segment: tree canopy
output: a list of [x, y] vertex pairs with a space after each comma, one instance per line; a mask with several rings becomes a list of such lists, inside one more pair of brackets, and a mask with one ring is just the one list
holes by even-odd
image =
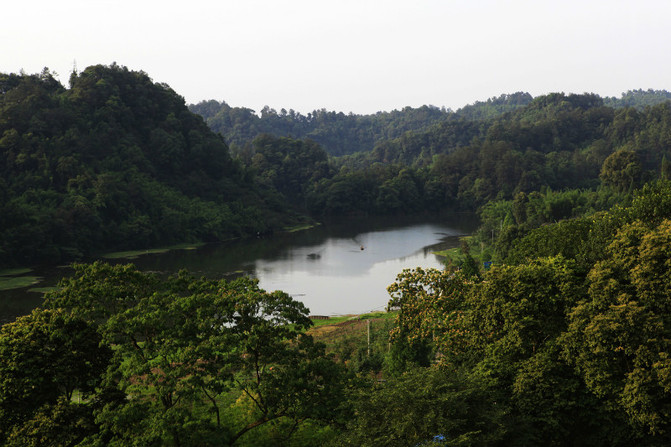
[[[551, 444], [561, 445], [664, 445], [669, 442], [668, 373], [669, 307], [671, 300], [668, 275], [671, 244], [670, 208], [663, 206], [671, 196], [669, 182], [656, 182], [636, 192], [632, 203], [593, 215], [537, 227], [521, 237], [513, 237], [509, 259], [476, 276], [465, 276], [465, 271], [405, 270], [389, 288], [392, 297], [389, 306], [399, 310], [393, 336], [396, 341], [408, 344], [423, 340], [435, 347], [440, 370], [459, 371], [477, 382], [483, 398], [495, 401], [507, 420], [484, 432], [500, 437], [505, 445]], [[574, 243], [579, 249], [570, 251], [564, 247]], [[525, 257], [518, 257], [520, 246]]]

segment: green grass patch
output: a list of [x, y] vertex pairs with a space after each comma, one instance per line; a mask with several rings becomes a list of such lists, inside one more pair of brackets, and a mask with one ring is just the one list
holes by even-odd
[[101, 256], [106, 259], [134, 259], [142, 255], [149, 254], [165, 253], [170, 250], [166, 248], [158, 249], [135, 250], [123, 251], [108, 253]]
[[41, 277], [33, 276], [21, 276], [19, 277], [0, 277], [0, 290], [8, 290], [27, 287], [39, 283], [42, 279]]
[[205, 243], [203, 242], [198, 242], [196, 243], [188, 243], [178, 244], [168, 247], [169, 249], [174, 250], [194, 250], [201, 247], [205, 245]]
[[29, 292], [42, 293], [46, 293], [58, 290], [58, 287], [54, 286], [50, 286], [52, 287], [41, 287], [31, 288], [28, 290]]
[[450, 249], [438, 251], [433, 252], [435, 255], [440, 256], [445, 258], [447, 262], [452, 261], [453, 263], [459, 261], [461, 258], [461, 252], [460, 248], [455, 248]]
[[318, 223], [314, 224], [315, 223], [311, 223], [309, 224], [302, 224], [294, 226], [288, 227], [283, 228], [284, 231], [291, 233], [310, 229], [315, 227], [319, 225]]
[[0, 277], [22, 275], [28, 273], [32, 271], [32, 269], [28, 268], [15, 268], [13, 269], [6, 269], [0, 270]]
[[[479, 263], [492, 260], [490, 250], [486, 247], [483, 248], [482, 244], [478, 243], [473, 236], [465, 236], [459, 239], [465, 241], [468, 245], [470, 255]], [[445, 264], [451, 263], [455, 265], [460, 265], [463, 261], [464, 257], [460, 247], [457, 247], [440, 251], [435, 251], [434, 254], [445, 258]]]
[[194, 250], [204, 245], [204, 243], [185, 243], [181, 244], [178, 244], [166, 247], [149, 249], [135, 250], [113, 252], [101, 255], [104, 259], [134, 259], [140, 256], [148, 254], [156, 254], [165, 253], [172, 250]]

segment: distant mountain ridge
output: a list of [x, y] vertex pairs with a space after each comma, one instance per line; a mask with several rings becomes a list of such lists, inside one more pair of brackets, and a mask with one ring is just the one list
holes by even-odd
[[464, 118], [471, 120], [489, 119], [528, 104], [532, 99], [529, 93], [519, 93], [505, 95], [463, 108], [456, 112], [448, 109], [427, 105], [416, 108], [406, 107], [402, 109], [368, 115], [347, 114], [320, 109], [304, 115], [291, 110], [282, 109], [278, 112], [266, 106], [258, 116], [252, 109], [241, 107], [230, 107], [227, 103], [211, 100], [188, 106], [191, 111], [202, 116], [213, 131], [220, 133], [233, 149], [247, 145], [257, 136], [264, 133], [301, 139], [308, 138], [322, 145], [329, 154], [337, 156], [369, 151], [379, 142], [400, 137], [406, 132], [423, 130], [448, 119]]
[[[278, 112], [266, 106], [257, 114], [254, 110], [243, 107], [232, 107], [223, 101], [211, 100], [189, 105], [191, 111], [202, 116], [212, 130], [222, 135], [234, 152], [248, 145], [259, 135], [266, 133], [280, 137], [286, 136], [298, 139], [311, 139], [323, 146], [329, 155], [338, 156], [371, 151], [380, 142], [401, 137], [407, 132], [421, 132], [446, 121], [487, 121], [529, 105], [535, 99], [528, 92], [517, 92], [512, 94], [504, 94], [465, 106], [456, 111], [427, 105], [416, 108], [406, 107], [402, 109], [366, 115], [347, 114], [321, 109], [304, 115], [293, 110], [282, 109]], [[614, 108], [633, 107], [639, 110], [670, 100], [671, 91], [650, 89], [646, 90], [631, 90], [622, 94], [621, 98], [609, 97], [603, 98], [603, 105]]]

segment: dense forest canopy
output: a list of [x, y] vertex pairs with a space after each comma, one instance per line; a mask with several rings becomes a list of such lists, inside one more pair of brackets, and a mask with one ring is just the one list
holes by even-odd
[[[550, 189], [581, 188], [594, 189], [603, 184], [618, 191], [629, 191], [652, 179], [658, 178], [668, 166], [669, 149], [671, 140], [671, 107], [668, 101], [640, 110], [624, 107], [615, 109], [604, 105], [603, 99], [595, 95], [553, 94], [534, 98], [529, 104], [489, 120], [469, 120], [457, 117], [446, 119], [426, 129], [404, 133], [401, 137], [377, 143], [370, 151], [330, 158], [334, 169], [317, 171], [296, 199], [305, 200], [308, 211], [318, 217], [348, 214], [392, 214], [444, 210], [474, 210], [495, 199], [511, 199], [517, 194]], [[254, 143], [240, 153], [240, 160], [250, 167], [256, 150]], [[276, 157], [277, 165], [254, 165], [258, 173], [275, 172], [282, 168], [282, 159]]]
[[609, 106], [616, 107], [633, 107], [638, 109], [642, 109], [648, 106], [652, 106], [671, 99], [671, 92], [664, 90], [659, 90], [649, 89], [645, 90], [641, 89], [630, 90], [622, 94], [620, 98], [612, 97], [608, 97], [604, 98], [604, 103]]
[[[459, 271], [404, 271], [390, 288], [391, 307], [400, 309], [393, 335], [398, 342], [406, 344], [431, 343], [440, 353], [438, 362], [455, 375], [443, 381], [460, 385], [467, 376], [465, 390], [483, 392], [485, 401], [497, 405], [499, 412], [474, 412], [468, 417], [491, 424], [485, 431], [473, 435], [475, 440], [487, 435], [481, 445], [664, 445], [669, 443], [669, 346], [671, 298], [668, 267], [671, 244], [671, 183], [667, 181], [651, 182], [634, 193], [628, 205], [614, 205], [607, 211], [581, 213], [575, 218], [544, 225], [524, 212], [533, 209], [516, 200], [507, 212], [512, 212], [516, 223], [508, 223], [509, 229], [521, 231], [517, 236], [505, 231], [496, 236], [496, 263], [488, 272], [465, 261]], [[380, 391], [398, 397], [403, 391], [390, 388]], [[589, 198], [574, 190], [575, 204]], [[371, 446], [370, 432], [357, 425]], [[538, 197], [547, 204], [557, 198]], [[392, 421], [380, 429], [394, 430]], [[464, 431], [453, 433], [449, 439], [457, 439]], [[478, 241], [490, 239], [486, 231]], [[465, 260], [470, 258], [470, 251], [465, 250]]]

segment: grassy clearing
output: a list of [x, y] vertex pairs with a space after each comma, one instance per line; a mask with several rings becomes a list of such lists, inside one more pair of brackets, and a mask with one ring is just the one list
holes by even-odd
[[[468, 243], [470, 255], [478, 262], [482, 262], [491, 260], [491, 255], [490, 250], [486, 248], [483, 250], [481, 244], [475, 242], [474, 236], [465, 236], [460, 239]], [[460, 247], [456, 247], [450, 249], [434, 252], [434, 254], [445, 258], [445, 264], [460, 265], [464, 258]]]
[[461, 252], [460, 248], [450, 248], [452, 249], [443, 250], [434, 252], [435, 255], [445, 258], [445, 262], [450, 262], [451, 260], [454, 264], [455, 263], [459, 260], [461, 256]]
[[55, 286], [50, 286], [52, 287], [41, 287], [31, 288], [28, 290], [29, 292], [42, 293], [46, 293], [57, 290], [59, 288]]
[[315, 223], [311, 223], [309, 224], [302, 224], [290, 227], [285, 227], [283, 230], [290, 233], [301, 231], [313, 228], [321, 224], [318, 223], [314, 224]]
[[398, 312], [396, 311], [392, 311], [388, 312], [384, 311], [379, 311], [381, 312], [376, 312], [360, 315], [359, 318], [360, 320], [373, 319], [378, 319], [376, 320], [385, 319], [391, 319], [395, 318]]
[[334, 325], [340, 323], [353, 319], [356, 319], [357, 316], [353, 315], [344, 315], [342, 316], [330, 317], [327, 319], [313, 319], [313, 328], [324, 326]]
[[140, 256], [148, 254], [156, 254], [165, 253], [171, 250], [191, 250], [196, 249], [204, 245], [204, 243], [185, 243], [183, 244], [178, 244], [166, 247], [150, 249], [136, 250], [113, 252], [102, 255], [103, 258], [108, 259], [134, 259]]
[[345, 315], [330, 317], [327, 319], [313, 319], [313, 328], [336, 325], [349, 321], [359, 321], [369, 319], [394, 319], [398, 311], [387, 312], [381, 311], [379, 312], [375, 312], [358, 315]]
[[40, 277], [32, 276], [8, 277], [0, 277], [0, 290], [8, 290], [27, 287], [38, 283], [43, 279]]
[[398, 315], [396, 310], [391, 312], [379, 312], [357, 315], [347, 315], [328, 318], [330, 319], [313, 319], [314, 326], [307, 331], [316, 338], [328, 338], [344, 331], [350, 330], [355, 327], [359, 327], [365, 324], [365, 320], [370, 320], [374, 322], [380, 322], [388, 320], [392, 320]]
[[307, 333], [313, 337], [315, 341], [326, 344], [326, 352], [334, 355], [338, 359], [346, 364], [351, 364], [356, 368], [361, 367], [367, 370], [378, 371], [382, 366], [383, 358], [390, 349], [390, 332], [395, 325], [395, 318], [398, 312], [375, 312], [377, 313], [364, 314], [352, 317], [341, 317], [328, 320], [322, 320], [324, 324], [309, 329]]

